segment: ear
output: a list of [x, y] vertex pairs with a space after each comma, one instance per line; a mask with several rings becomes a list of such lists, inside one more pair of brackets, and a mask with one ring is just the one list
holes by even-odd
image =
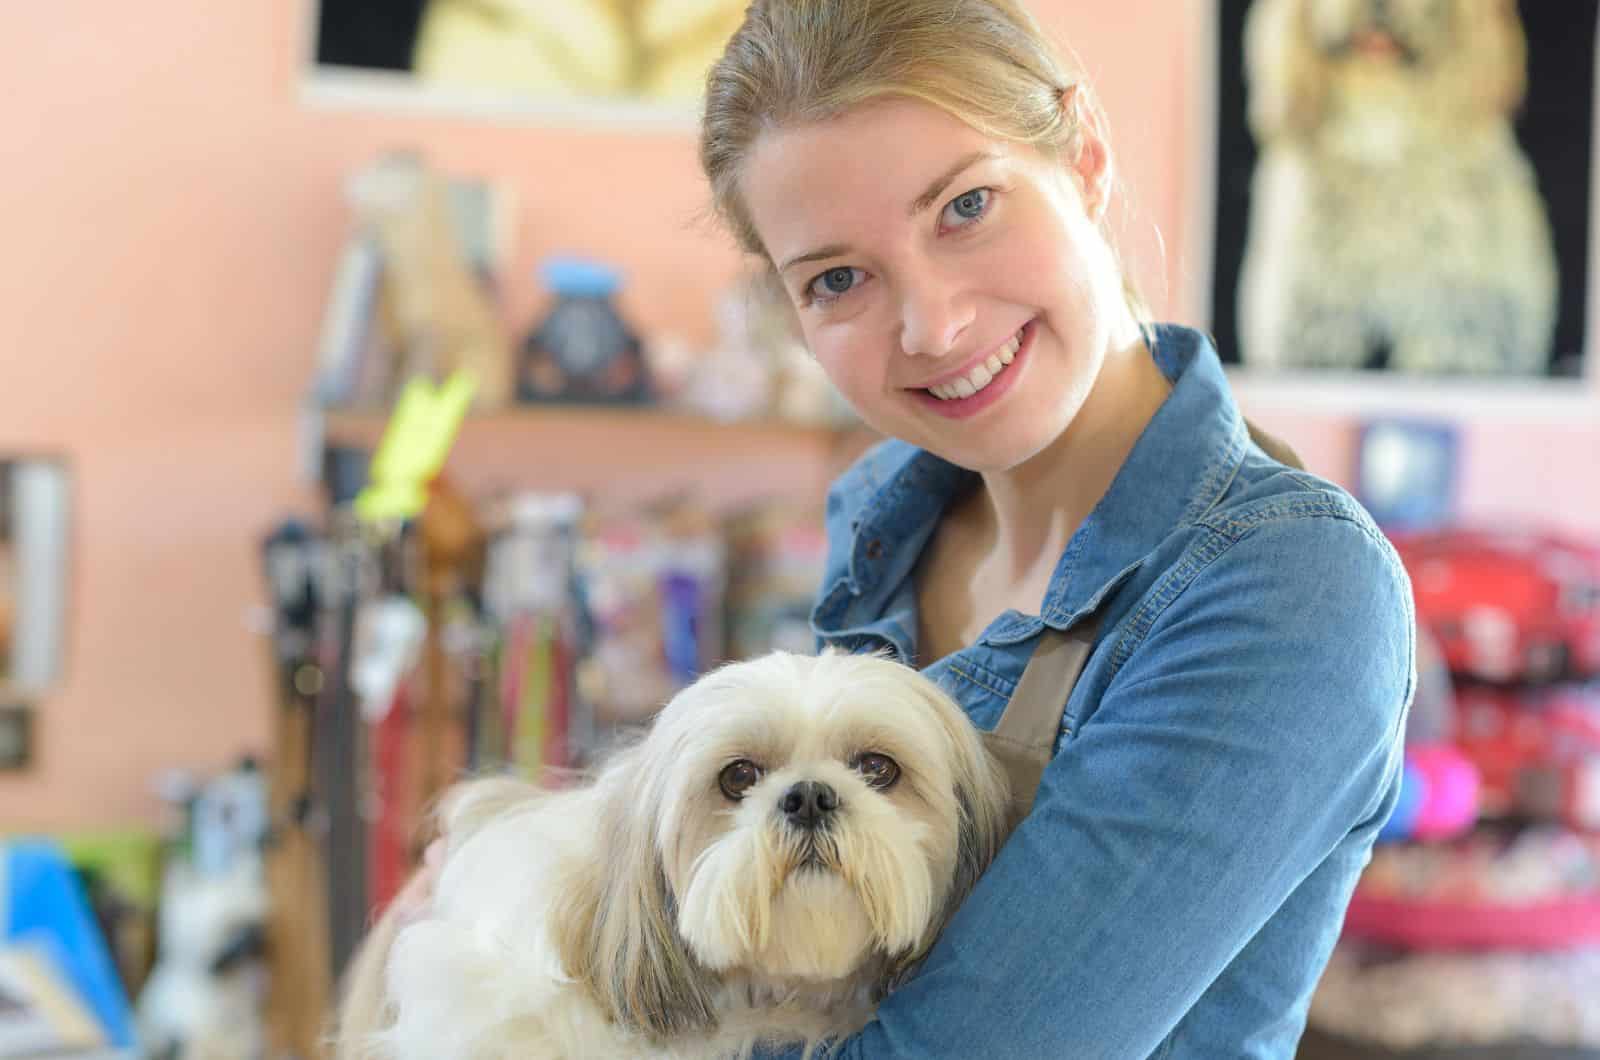
[[1509, 116], [1518, 109], [1525, 98], [1527, 83], [1527, 41], [1515, 0], [1471, 0], [1456, 4], [1456, 17], [1462, 21], [1462, 54], [1452, 58], [1451, 68], [1459, 98], [1480, 114], [1493, 117]]
[[1103, 217], [1109, 204], [1114, 172], [1107, 137], [1107, 124], [1102, 112], [1089, 96], [1088, 89], [1078, 83], [1062, 91], [1060, 104], [1074, 133], [1067, 146], [1066, 161], [1090, 219], [1097, 222]]
[[581, 868], [569, 882], [550, 917], [563, 970], [583, 985], [613, 1022], [657, 1040], [712, 1028], [716, 1022], [712, 999], [714, 978], [691, 954], [676, 927], [676, 910], [656, 842], [654, 822], [645, 807], [659, 805], [657, 786], [640, 772], [647, 767], [649, 740], [617, 757], [599, 778], [603, 837], [594, 860]]
[[999, 851], [1013, 824], [1009, 786], [1005, 773], [984, 747], [981, 737], [959, 706], [929, 681], [919, 680], [919, 692], [939, 719], [952, 749], [952, 770], [955, 798], [959, 809], [958, 848], [952, 879], [942, 906], [915, 951], [900, 955], [887, 970], [885, 986], [893, 986], [925, 955]]
[[964, 716], [959, 721], [961, 737], [957, 745], [962, 763], [957, 775], [955, 795], [961, 812], [957, 863], [940, 926], [951, 916], [998, 853], [1013, 824], [1009, 785], [1005, 773], [984, 747], [977, 733]]
[[1244, 63], [1249, 96], [1248, 123], [1258, 142], [1265, 143], [1285, 135], [1299, 134], [1315, 126], [1321, 117], [1327, 86], [1326, 60], [1315, 45], [1304, 0], [1255, 0], [1247, 16], [1244, 31]]

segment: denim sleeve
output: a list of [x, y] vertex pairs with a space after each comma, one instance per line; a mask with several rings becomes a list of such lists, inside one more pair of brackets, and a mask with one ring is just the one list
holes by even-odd
[[1390, 549], [1369, 527], [1340, 518], [1298, 518], [1257, 525], [1226, 545], [1155, 616], [1135, 615], [1114, 636], [1138, 642], [1102, 645], [1128, 655], [1094, 710], [1048, 766], [1035, 805], [913, 978], [881, 1005], [873, 1023], [826, 1054], [838, 1058], [1049, 1056], [1122, 1059], [1148, 1057], [1298, 886], [1356, 829], [1382, 813], [1399, 758], [1400, 732], [1414, 668], [1410, 584]]

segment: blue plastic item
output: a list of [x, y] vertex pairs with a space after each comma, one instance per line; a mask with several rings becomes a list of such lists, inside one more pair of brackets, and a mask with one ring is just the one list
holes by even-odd
[[39, 943], [56, 959], [61, 970], [105, 1029], [113, 1046], [130, 1049], [135, 1043], [132, 1011], [105, 940], [71, 864], [58, 845], [45, 839], [21, 839], [0, 844], [0, 932], [0, 941]]
[[608, 297], [617, 291], [620, 286], [621, 278], [618, 270], [601, 262], [578, 257], [559, 256], [547, 258], [540, 266], [543, 281], [551, 290], [561, 296], [600, 298]]
[[1428, 796], [1428, 785], [1424, 774], [1408, 759], [1404, 765], [1400, 794], [1394, 812], [1377, 837], [1378, 842], [1387, 842], [1410, 838]]

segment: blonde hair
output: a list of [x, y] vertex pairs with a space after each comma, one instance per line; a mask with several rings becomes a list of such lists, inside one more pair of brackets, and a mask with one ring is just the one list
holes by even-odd
[[[871, 100], [892, 96], [913, 98], [931, 104], [986, 135], [1072, 158], [1079, 148], [1079, 109], [1065, 104], [1067, 92], [1104, 127], [1106, 121], [1091, 88], [1020, 4], [1010, 0], [753, 0], [744, 21], [708, 74], [700, 143], [701, 164], [711, 187], [713, 208], [746, 252], [768, 258], [739, 190], [743, 166], [758, 137], [765, 131], [825, 120]], [[1136, 319], [1146, 319], [1143, 302], [1125, 274], [1122, 281]]]

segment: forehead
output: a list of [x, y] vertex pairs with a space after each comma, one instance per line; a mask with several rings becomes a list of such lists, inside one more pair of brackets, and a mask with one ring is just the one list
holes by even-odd
[[896, 98], [870, 102], [823, 121], [769, 130], [757, 139], [741, 175], [740, 190], [768, 253], [775, 261], [811, 249], [818, 240], [859, 239], [863, 233], [891, 224], [907, 224], [909, 204], [958, 159], [977, 150], [990, 150], [1005, 157], [1013, 146], [993, 139], [936, 107], [916, 100]]
[[857, 658], [818, 660], [801, 670], [781, 672], [766, 660], [736, 666], [703, 682], [691, 697], [696, 708], [673, 720], [674, 725], [691, 727], [700, 737], [690, 742], [716, 759], [751, 753], [773, 763], [797, 757], [836, 756], [868, 749], [913, 755], [931, 760], [942, 752], [941, 731], [936, 709], [915, 687], [916, 677], [893, 663]]

